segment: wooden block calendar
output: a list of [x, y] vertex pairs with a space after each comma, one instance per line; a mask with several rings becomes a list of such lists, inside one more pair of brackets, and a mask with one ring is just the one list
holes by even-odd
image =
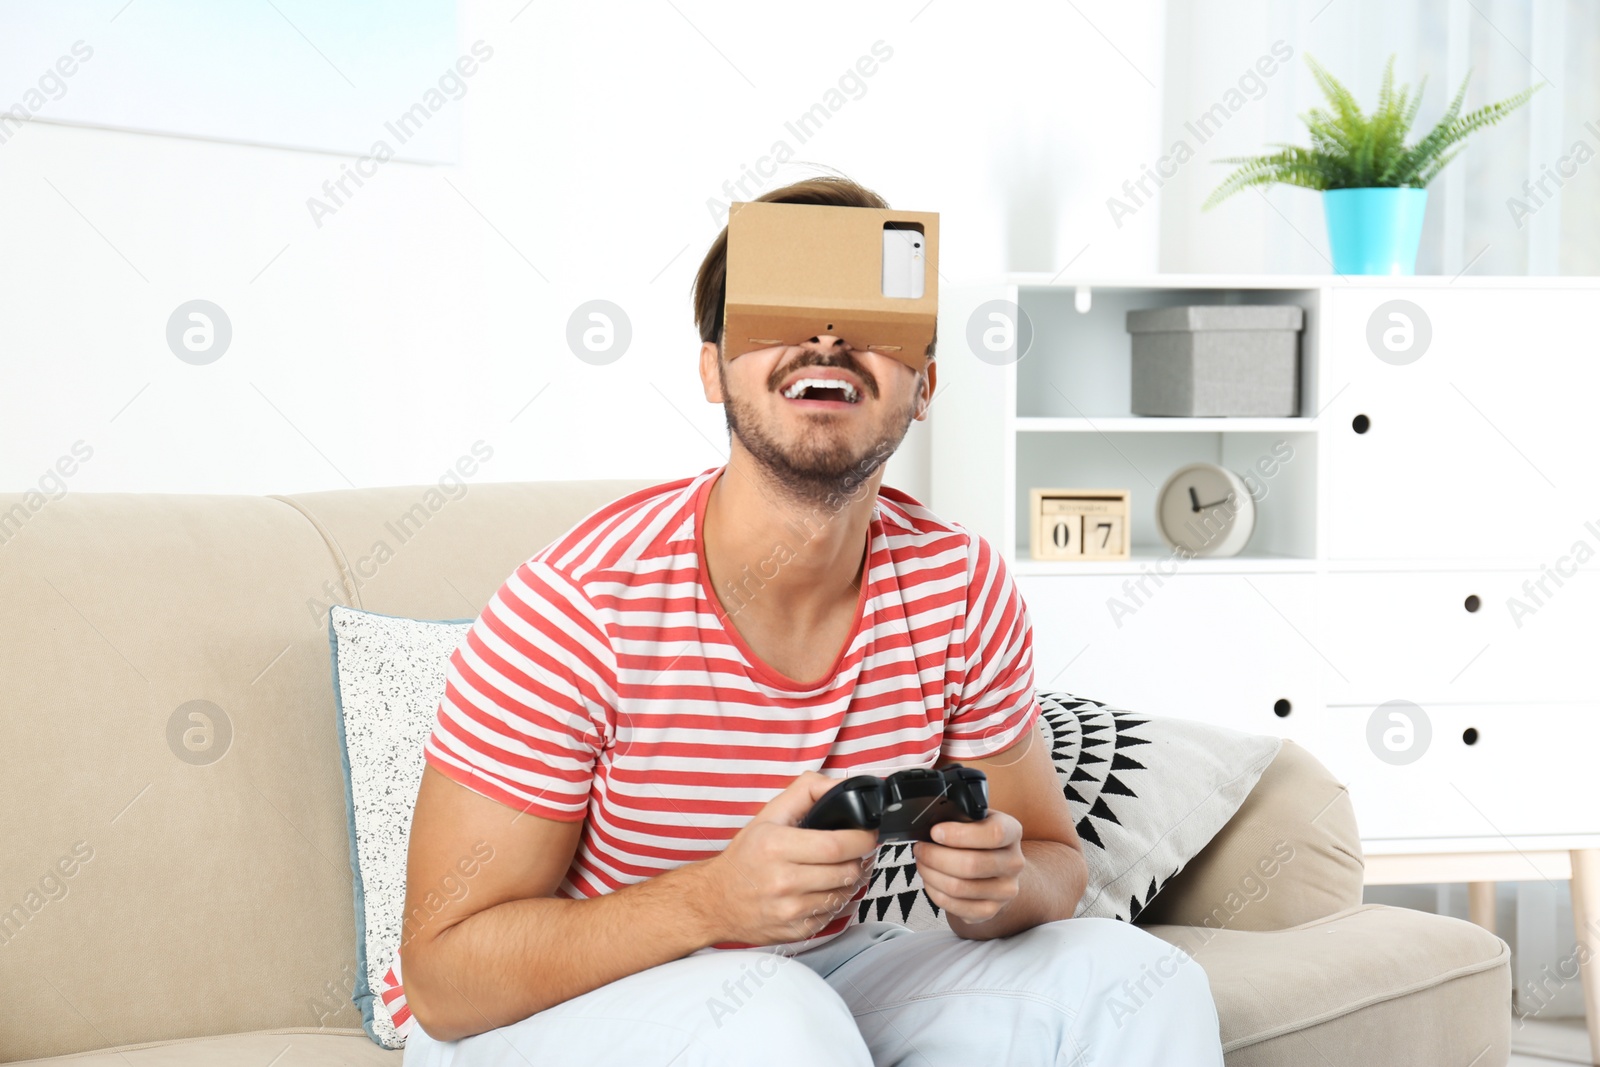
[[1113, 489], [1053, 489], [1033, 488], [1031, 492], [1030, 554], [1032, 559], [1044, 561], [1116, 560], [1129, 558], [1129, 491]]

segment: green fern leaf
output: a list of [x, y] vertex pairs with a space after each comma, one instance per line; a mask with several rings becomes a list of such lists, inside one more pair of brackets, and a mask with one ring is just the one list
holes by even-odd
[[1420, 79], [1414, 93], [1408, 85], [1394, 86], [1394, 55], [1386, 62], [1375, 109], [1368, 116], [1349, 89], [1308, 54], [1306, 60], [1327, 107], [1313, 107], [1301, 116], [1310, 137], [1310, 147], [1276, 142], [1274, 151], [1260, 155], [1227, 157], [1215, 161], [1237, 166], [1202, 204], [1206, 210], [1245, 188], [1277, 183], [1317, 190], [1374, 187], [1425, 187], [1464, 149], [1463, 141], [1476, 131], [1498, 123], [1526, 102], [1543, 83], [1463, 115], [1470, 71], [1436, 125], [1410, 147], [1405, 144], [1419, 109], [1427, 77]]

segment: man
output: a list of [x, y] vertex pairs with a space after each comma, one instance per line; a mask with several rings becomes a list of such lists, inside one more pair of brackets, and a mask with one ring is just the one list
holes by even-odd
[[[881, 482], [884, 463], [935, 394], [932, 345], [922, 371], [833, 335], [726, 357], [721, 336], [727, 231], [705, 257], [694, 288], [705, 398], [724, 407], [731, 438], [727, 465], [616, 500], [531, 557], [500, 587], [451, 658], [410, 835], [407, 914], [466, 857], [490, 853], [458, 900], [404, 933], [404, 991], [384, 998], [411, 1015], [406, 1067], [478, 1067], [491, 1064], [1065, 1064], [1221, 1064], [1216, 1013], [1199, 964], [1131, 924], [1072, 917], [1088, 877], [1079, 839], [1038, 729], [1029, 616], [1000, 558], [988, 544]], [[871, 831], [799, 829], [798, 821], [838, 778], [960, 761], [987, 773], [992, 810], [978, 823], [946, 822], [913, 852], [929, 898], [946, 914], [952, 933], [855, 920], [877, 846]], [[885, 209], [880, 197], [843, 178], [816, 178], [760, 196], [759, 200]]]

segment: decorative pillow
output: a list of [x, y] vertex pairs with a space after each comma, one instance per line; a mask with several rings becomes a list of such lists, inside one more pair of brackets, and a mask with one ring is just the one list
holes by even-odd
[[[1280, 748], [1282, 738], [1250, 734], [1180, 718], [1141, 716], [1068, 694], [1040, 692], [1040, 726], [1083, 845], [1089, 881], [1075, 914], [1133, 921], [1164, 884], [1187, 865], [1236, 812]], [[858, 905], [857, 921], [879, 920], [899, 923], [917, 930], [949, 929], [945, 915], [926, 895], [908, 842], [882, 847], [866, 895]]]
[[367, 1034], [383, 1048], [403, 1048], [411, 1019], [390, 969], [400, 942], [404, 907], [408, 835], [424, 766], [423, 749], [445, 688], [447, 661], [474, 620], [417, 620], [377, 614], [337, 605], [330, 609], [329, 624], [335, 698], [346, 785], [357, 938], [357, 969], [354, 996]]

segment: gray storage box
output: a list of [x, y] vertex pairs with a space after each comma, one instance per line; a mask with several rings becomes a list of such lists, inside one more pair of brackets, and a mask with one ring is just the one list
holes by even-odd
[[1134, 414], [1157, 416], [1296, 416], [1299, 412], [1299, 336], [1304, 320], [1303, 308], [1295, 305], [1203, 305], [1128, 311], [1125, 320], [1132, 342], [1131, 409]]

